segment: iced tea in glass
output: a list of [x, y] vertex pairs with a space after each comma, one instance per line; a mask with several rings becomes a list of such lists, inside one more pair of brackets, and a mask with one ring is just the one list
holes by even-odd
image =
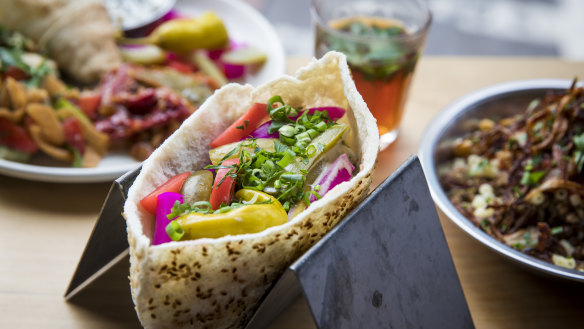
[[340, 51], [346, 55], [356, 86], [376, 119], [380, 135], [381, 148], [384, 149], [396, 139], [403, 112], [408, 90], [416, 64], [421, 54], [431, 19], [430, 12], [422, 1], [409, 0], [313, 0], [311, 9], [315, 30], [315, 56], [320, 57], [330, 50]]

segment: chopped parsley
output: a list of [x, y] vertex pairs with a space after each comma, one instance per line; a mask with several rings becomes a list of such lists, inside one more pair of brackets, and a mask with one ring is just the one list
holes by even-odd
[[521, 189], [517, 186], [513, 186], [513, 191], [514, 195], [518, 198], [520, 198], [522, 195]]
[[485, 219], [484, 219], [480, 222], [480, 226], [483, 231], [489, 231], [490, 227], [490, 223], [489, 220]]
[[39, 52], [34, 42], [20, 33], [15, 31], [0, 27], [0, 73], [6, 73], [11, 68], [15, 68], [21, 71], [27, 75], [27, 79], [23, 81], [28, 87], [38, 87], [46, 75], [51, 74], [53, 70], [46, 59], [41, 62], [41, 64], [36, 67], [32, 67], [23, 60], [23, 55], [27, 52]]

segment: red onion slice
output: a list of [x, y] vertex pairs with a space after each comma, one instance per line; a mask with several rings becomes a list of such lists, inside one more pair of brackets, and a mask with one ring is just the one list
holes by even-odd
[[[315, 111], [327, 111], [331, 120], [337, 120], [341, 118], [346, 112], [344, 108], [328, 106], [330, 107], [317, 107], [308, 109], [308, 114], [314, 114]], [[279, 138], [279, 133], [276, 131], [270, 134], [268, 133], [268, 129], [272, 121], [268, 121], [261, 125], [254, 131], [250, 135], [251, 137], [256, 138]], [[291, 117], [290, 120], [295, 120], [305, 112], [301, 111], [299, 115], [295, 117]], [[242, 139], [242, 140], [247, 138], [247, 136]]]
[[[271, 134], [268, 133], [268, 129], [272, 121], [268, 121], [261, 125], [249, 135], [254, 138], [279, 138], [279, 134], [277, 130]], [[246, 136], [244, 139], [247, 138]]]
[[[325, 111], [329, 114], [329, 118], [334, 121], [340, 119], [346, 112], [346, 110], [342, 108], [338, 107], [330, 106], [326, 106], [328, 107], [320, 107], [310, 108], [307, 110], [309, 115], [314, 114], [315, 111]], [[292, 117], [289, 119], [295, 120], [305, 112], [306, 111], [301, 111], [297, 117]]]

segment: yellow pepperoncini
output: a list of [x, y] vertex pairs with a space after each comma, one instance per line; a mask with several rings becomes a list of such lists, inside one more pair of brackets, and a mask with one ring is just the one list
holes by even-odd
[[235, 208], [224, 213], [210, 214], [203, 214], [195, 212], [181, 216], [174, 221], [181, 227], [184, 232], [180, 240], [190, 240], [202, 238], [217, 238], [229, 235], [234, 235], [260, 232], [270, 227], [280, 225], [287, 221], [287, 214], [280, 202], [270, 195], [259, 191], [248, 189], [240, 189], [235, 195], [238, 200], [246, 205]]
[[124, 44], [150, 44], [155, 45], [165, 50], [180, 53], [187, 53], [196, 49], [220, 49], [226, 47], [229, 39], [227, 31], [223, 23], [219, 17], [212, 12], [205, 12], [201, 16], [194, 18], [183, 18], [171, 20], [164, 23], [157, 27], [148, 37], [142, 38], [121, 38], [120, 42]]

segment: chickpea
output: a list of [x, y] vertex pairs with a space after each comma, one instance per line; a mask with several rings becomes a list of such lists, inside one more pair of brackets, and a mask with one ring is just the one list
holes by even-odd
[[482, 131], [487, 131], [494, 128], [495, 127], [495, 123], [493, 120], [484, 118], [486, 119], [482, 119], [479, 123], [479, 129]]
[[568, 198], [568, 194], [567, 190], [563, 189], [557, 189], [559, 190], [555, 191], [554, 196], [555, 200], [562, 201], [566, 200]]
[[471, 154], [471, 152], [473, 144], [470, 140], [466, 139], [458, 139], [454, 142], [454, 146], [453, 151], [456, 156], [462, 157], [466, 157]]
[[531, 204], [538, 205], [544, 204], [542, 203], [545, 202], [546, 198], [544, 194], [541, 192], [540, 192], [536, 194], [529, 200]]
[[569, 213], [567, 216], [566, 214], [565, 221], [568, 223], [572, 224], [576, 224], [580, 221], [579, 220], [578, 216], [574, 213]]
[[582, 202], [581, 198], [579, 194], [571, 194], [569, 198], [570, 204], [574, 207], [579, 207], [582, 203]]

